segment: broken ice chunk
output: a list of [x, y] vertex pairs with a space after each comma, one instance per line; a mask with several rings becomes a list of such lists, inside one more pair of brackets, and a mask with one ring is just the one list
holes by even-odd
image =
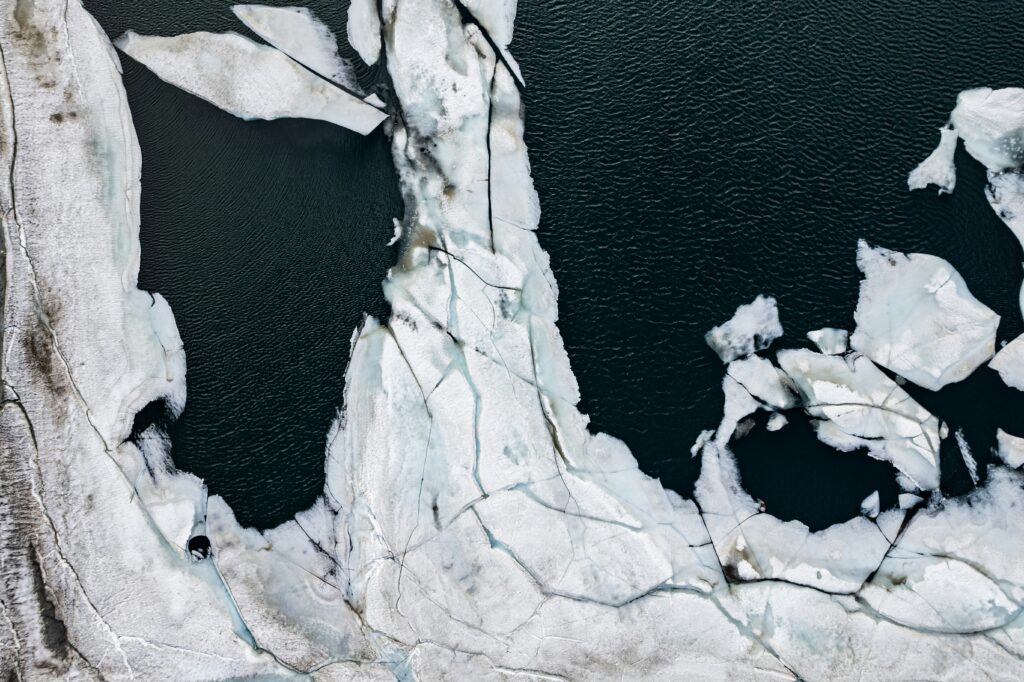
[[372, 66], [378, 62], [381, 50], [381, 30], [380, 19], [376, 0], [352, 0], [348, 10], [346, 32], [350, 44], [357, 52], [366, 64]]
[[999, 316], [975, 298], [960, 275], [947, 261], [931, 255], [914, 253], [909, 255], [881, 248], [871, 248], [862, 239], [858, 245], [857, 264], [864, 274], [855, 316], [857, 326], [850, 345], [876, 362], [921, 386], [933, 390], [964, 379], [993, 354]]
[[990, 88], [978, 88], [964, 91], [958, 95], [956, 107], [951, 115], [951, 121], [969, 153], [992, 171], [1007, 170], [1024, 164], [1024, 88], [1009, 88], [994, 90]]
[[727, 363], [767, 348], [772, 341], [783, 334], [783, 329], [780, 323], [775, 298], [758, 295], [752, 303], [739, 306], [731, 319], [727, 322], [710, 330], [705, 336], [706, 343], [718, 354], [722, 361]]
[[910, 493], [902, 493], [898, 495], [898, 504], [900, 509], [909, 509], [919, 504], [923, 501], [923, 498], [917, 495]]
[[996, 452], [1000, 459], [1005, 463], [1012, 468], [1018, 468], [1024, 465], [1024, 438], [1012, 435], [998, 428], [997, 433], [997, 440], [998, 446]]
[[846, 352], [848, 344], [848, 331], [834, 328], [822, 328], [807, 333], [807, 338], [813, 342], [823, 354], [830, 355], [839, 355]]
[[940, 129], [941, 139], [935, 150], [908, 175], [908, 186], [910, 190], [923, 189], [931, 184], [939, 186], [939, 194], [950, 193], [954, 190], [956, 182], [956, 173], [954, 158], [958, 136], [956, 131], [948, 125]]
[[119, 48], [154, 71], [157, 76], [169, 83], [198, 96], [243, 119], [307, 118], [327, 121], [365, 135], [375, 129], [386, 117], [384, 113], [307, 70], [281, 52], [233, 33], [217, 34], [202, 32], [170, 37], [142, 36], [129, 31], [115, 42]]
[[1002, 348], [990, 361], [989, 366], [998, 372], [1004, 383], [1008, 386], [1024, 391], [1024, 335], [1021, 335]]
[[866, 447], [870, 456], [891, 463], [916, 487], [927, 490], [938, 488], [940, 467], [938, 456], [940, 437], [939, 421], [916, 402], [902, 389], [864, 356], [856, 355], [850, 358], [827, 356], [801, 349], [780, 351], [778, 355], [779, 364], [793, 381], [804, 399], [804, 407], [811, 416], [823, 420], [817, 427], [818, 438], [844, 452]]
[[306, 7], [272, 7], [261, 5], [234, 5], [231, 10], [251, 30], [276, 48], [320, 75], [355, 92], [360, 92], [354, 69], [338, 55], [336, 36]]
[[788, 424], [788, 420], [782, 413], [773, 413], [769, 418], [766, 427], [768, 431], [773, 432], [778, 431]]
[[740, 384], [755, 398], [775, 409], [787, 409], [795, 406], [795, 397], [787, 386], [785, 375], [768, 360], [758, 356], [753, 356], [744, 359], [731, 362], [727, 369], [727, 374]]
[[962, 428], [956, 430], [955, 434], [955, 438], [963, 460], [973, 483], [976, 486], [979, 480], [977, 472], [977, 463], [963, 432]]
[[878, 491], [876, 490], [863, 500], [861, 504], [861, 513], [870, 518], [876, 518], [880, 512], [880, 496]]

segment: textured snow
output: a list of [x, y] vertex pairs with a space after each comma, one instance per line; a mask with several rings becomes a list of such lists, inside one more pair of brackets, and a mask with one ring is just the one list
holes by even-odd
[[1024, 391], [1024, 335], [1016, 338], [999, 350], [989, 363], [990, 367], [998, 372], [1004, 383], [1008, 386]]
[[327, 121], [365, 135], [373, 130], [386, 118], [386, 114], [305, 69], [277, 49], [259, 44], [234, 33], [219, 34], [200, 32], [171, 37], [142, 36], [130, 31], [117, 40], [117, 46], [128, 55], [152, 69], [158, 77], [243, 119], [309, 118]]
[[349, 43], [357, 52], [366, 64], [373, 65], [379, 60], [381, 51], [381, 27], [377, 4], [378, 0], [351, 0], [348, 11], [346, 31]]
[[957, 429], [954, 434], [957, 445], [969, 475], [974, 485], [977, 486], [979, 479], [977, 469], [977, 463], [970, 448], [962, 429]]
[[908, 175], [908, 186], [910, 190], [923, 189], [930, 185], [936, 185], [939, 189], [939, 194], [950, 193], [955, 189], [956, 181], [956, 171], [954, 159], [958, 137], [957, 132], [950, 126], [946, 126], [940, 129], [940, 142], [933, 152]]
[[823, 354], [830, 355], [839, 355], [845, 353], [848, 347], [848, 331], [834, 328], [822, 328], [807, 333], [807, 338], [813, 342]]
[[[344, 390], [345, 408], [329, 432], [324, 495], [293, 520], [265, 533], [239, 527], [227, 505], [192, 476], [172, 469], [160, 430], [126, 441], [135, 412], [152, 400], [184, 401], [184, 358], [168, 305], [136, 289], [140, 160], [114, 51], [77, 1], [24, 0], [18, 12], [0, 14], [2, 138], [18, 142], [0, 148], [10, 173], [0, 190], [5, 257], [3, 400], [0, 410], [0, 671], [9, 678], [204, 679], [618, 679], [716, 680], [1019, 679], [1024, 675], [1022, 536], [1014, 513], [1024, 506], [1024, 477], [998, 466], [969, 498], [922, 505], [921, 497], [902, 495], [900, 508], [812, 532], [799, 522], [782, 520], [745, 492], [728, 444], [740, 413], [803, 406], [845, 447], [857, 442], [909, 471], [937, 476], [938, 423], [864, 357], [782, 351], [779, 369], [755, 355], [757, 328], [733, 338], [744, 351], [726, 367], [723, 422], [694, 446], [703, 459], [693, 501], [641, 473], [625, 443], [590, 431], [557, 326], [557, 286], [535, 233], [539, 216], [522, 137], [522, 101], [513, 76], [478, 30], [442, 0], [383, 1], [386, 62], [402, 114], [391, 138], [406, 205], [404, 250], [385, 283], [391, 318], [365, 321], [354, 334]], [[213, 556], [194, 561], [180, 542], [198, 532], [209, 535]], [[78, 115], [58, 124], [50, 114], [69, 105]], [[55, 79], [55, 88], [38, 88], [39, 76]]]
[[738, 359], [767, 348], [772, 341], [783, 334], [775, 299], [759, 295], [750, 303], [739, 306], [731, 319], [725, 323], [710, 330], [705, 336], [706, 341], [725, 363]]
[[1008, 466], [1012, 468], [1020, 468], [1024, 463], [1024, 437], [1016, 436], [999, 429], [997, 431], [997, 447], [996, 452], [1000, 459]]
[[872, 457], [892, 463], [902, 474], [907, 482], [923, 490], [937, 489], [940, 476], [939, 451], [941, 432], [939, 421], [864, 356], [854, 355], [849, 358], [822, 355], [808, 350], [780, 350], [778, 358], [781, 368], [788, 374], [800, 392], [805, 410], [813, 417], [821, 420], [816, 427], [818, 438], [841, 451], [852, 451], [864, 447]]
[[306, 7], [273, 7], [262, 5], [242, 4], [232, 6], [232, 11], [251, 30], [280, 51], [324, 77], [354, 92], [360, 91], [353, 67], [339, 56], [336, 36]]
[[884, 367], [921, 386], [934, 390], [964, 379], [993, 355], [999, 316], [974, 298], [963, 279], [946, 260], [926, 254], [905, 254], [881, 248], [872, 248], [860, 240], [858, 247], [857, 264], [864, 275], [855, 316], [857, 326], [851, 338], [851, 346]]

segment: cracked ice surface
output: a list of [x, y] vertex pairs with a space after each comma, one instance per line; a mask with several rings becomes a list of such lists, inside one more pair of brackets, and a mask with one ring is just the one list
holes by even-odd
[[[388, 321], [367, 320], [354, 334], [343, 411], [329, 433], [324, 496], [294, 520], [263, 533], [239, 527], [228, 507], [193, 477], [173, 469], [158, 431], [125, 443], [135, 411], [155, 398], [184, 401], [184, 360], [168, 306], [137, 290], [139, 158], [114, 51], [76, 0], [22, 0], [19, 13], [0, 13], [0, 98], [9, 181], [0, 185], [5, 256], [3, 404], [0, 414], [0, 572], [0, 670], [22, 679], [46, 676], [165, 679], [311, 676], [315, 679], [1016, 679], [1024, 675], [1024, 635], [1020, 630], [1022, 477], [1000, 468], [968, 500], [924, 501], [912, 495], [874, 520], [861, 516], [818, 532], [774, 518], [744, 491], [728, 446], [729, 424], [701, 439], [702, 469], [695, 500], [684, 499], [641, 473], [624, 443], [590, 432], [557, 327], [557, 287], [535, 232], [540, 211], [529, 177], [519, 89], [487, 39], [446, 0], [383, 0], [378, 18], [397, 101], [392, 150], [407, 202], [403, 258], [384, 283], [393, 313]], [[865, 358], [789, 351], [815, 357], [805, 370], [759, 358], [732, 357], [722, 387], [732, 393], [733, 413], [795, 405], [791, 382], [802, 395], [846, 392], [861, 401], [850, 411], [804, 404], [917, 471], [939, 426]], [[193, 562], [180, 541], [198, 531], [209, 535], [213, 557]], [[889, 408], [908, 414], [904, 445], [889, 445], [884, 436], [903, 432]], [[770, 336], [752, 329], [740, 347], [748, 356]], [[49, 115], [69, 104], [77, 114], [58, 124]], [[60, 88], [37, 88], [38, 75], [54, 78]]]
[[365, 135], [372, 131], [386, 118], [386, 114], [305, 69], [278, 49], [258, 44], [235, 33], [219, 34], [200, 32], [170, 37], [142, 36], [130, 31], [117, 40], [117, 47], [152, 70], [161, 79], [197, 96], [242, 119], [308, 118], [327, 121]]
[[355, 92], [360, 90], [353, 68], [339, 56], [336, 37], [310, 10], [304, 7], [272, 7], [261, 5], [233, 5], [232, 10], [239, 19], [255, 33], [279, 50], [322, 76]]
[[782, 336], [783, 330], [779, 320], [778, 309], [774, 298], [758, 295], [752, 303], [739, 306], [731, 319], [725, 323], [710, 330], [705, 336], [706, 341], [725, 363], [767, 348], [775, 338]]
[[828, 356], [801, 349], [779, 351], [779, 364], [796, 385], [803, 399], [803, 405], [810, 415], [820, 420], [816, 425], [816, 432], [820, 440], [842, 451], [866, 448], [872, 457], [892, 463], [906, 478], [904, 487], [928, 490], [939, 488], [939, 442], [943, 434], [939, 421], [913, 399], [865, 356], [854, 354], [846, 357]]
[[905, 254], [881, 248], [871, 248], [862, 240], [858, 244], [857, 264], [864, 275], [855, 316], [857, 326], [850, 340], [851, 347], [865, 354], [875, 362], [919, 385], [934, 390], [964, 379], [993, 355], [999, 316], [974, 298], [963, 279], [946, 260], [926, 254]]

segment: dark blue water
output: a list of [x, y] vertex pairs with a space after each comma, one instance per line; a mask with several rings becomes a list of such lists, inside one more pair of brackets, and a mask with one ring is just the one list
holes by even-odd
[[[561, 290], [561, 327], [593, 426], [626, 440], [645, 471], [687, 495], [700, 469], [687, 452], [697, 434], [720, 420], [722, 364], [703, 342], [703, 333], [761, 292], [778, 298], [787, 335], [775, 347], [805, 345], [804, 332], [826, 325], [851, 328], [859, 277], [853, 260], [858, 237], [894, 249], [935, 253], [953, 262], [979, 298], [1002, 315], [1001, 340], [1024, 331], [1016, 300], [1021, 274], [1021, 249], [983, 199], [984, 172], [963, 153], [958, 155], [960, 179], [954, 196], [906, 192], [905, 174], [931, 150], [959, 89], [1024, 84], [1024, 65], [1014, 51], [1024, 17], [1011, 3], [963, 2], [938, 8], [926, 3], [621, 1], [608, 3], [524, 0], [513, 49], [526, 75], [527, 139], [543, 210], [541, 243], [550, 253]], [[383, 135], [363, 138], [313, 122], [245, 123], [170, 87], [126, 59], [126, 84], [144, 155], [142, 285], [166, 294], [176, 313], [189, 356], [189, 404], [173, 431], [175, 463], [206, 478], [212, 491], [225, 496], [244, 522], [268, 527], [307, 506], [322, 486], [324, 434], [340, 399], [350, 331], [364, 311], [385, 314], [379, 283], [395, 255], [383, 246], [401, 206]], [[799, 412], [791, 412], [791, 425], [772, 435], [761, 429], [735, 444], [745, 485], [772, 513], [821, 527], [857, 514], [862, 497], [879, 488], [887, 505], [896, 499], [891, 466], [819, 445]], [[965, 432], [980, 461], [987, 461], [997, 425], [1021, 433], [1022, 394], [1003, 387], [994, 372], [983, 367], [970, 380], [936, 394], [908, 387], [923, 404]], [[196, 29], [244, 31], [223, 2], [123, 3], [85, 0], [112, 36], [127, 28], [167, 35]], [[945, 490], [962, 493], [970, 484], [951, 440], [943, 451]], [[320, 0], [309, 5], [343, 36], [345, 3]]]
[[[268, 528], [309, 506], [323, 490], [326, 433], [341, 406], [351, 333], [365, 313], [387, 316], [380, 283], [397, 254], [385, 246], [393, 231], [391, 220], [403, 212], [386, 136], [379, 130], [366, 138], [326, 123], [301, 120], [245, 122], [167, 84], [123, 54], [125, 84], [143, 156], [140, 287], [163, 293], [172, 306], [187, 354], [188, 403], [179, 421], [170, 426], [175, 464], [204, 478], [211, 493], [225, 496], [242, 523]], [[230, 11], [230, 2], [202, 0], [129, 4], [115, 0], [86, 0], [86, 6], [113, 38], [130, 28], [146, 33], [169, 35], [198, 30], [233, 30], [253, 37]], [[345, 28], [345, 4], [323, 0], [306, 4], [343, 36]]]
[[[687, 452], [697, 434], [720, 420], [722, 365], [702, 340], [704, 332], [760, 292], [777, 297], [786, 334], [774, 347], [805, 345], [804, 332], [823, 326], [852, 327], [860, 275], [855, 266], [856, 240], [945, 257], [960, 271], [976, 296], [1003, 316], [999, 339], [1011, 339], [1024, 329], [1016, 300], [1021, 278], [1021, 248], [985, 203], [983, 170], [961, 151], [957, 157], [960, 180], [954, 196], [907, 192], [905, 174], [930, 152], [960, 89], [982, 85], [995, 87], [1024, 84], [1024, 64], [1012, 46], [1024, 32], [1024, 15], [1014, 3], [969, 2], [941, 5], [923, 2], [680, 2], [676, 0], [603, 3], [524, 0], [513, 48], [527, 78], [527, 140], [543, 210], [541, 239], [560, 284], [560, 325], [593, 427], [626, 440], [645, 471], [687, 494], [700, 468]], [[861, 499], [878, 487], [889, 504], [896, 502], [891, 467], [857, 454], [838, 453], [818, 443], [800, 413], [792, 413], [790, 426], [773, 435], [761, 429], [735, 444], [745, 485], [774, 514], [821, 527], [857, 514]], [[910, 388], [915, 398], [964, 432], [982, 463], [995, 442], [996, 425], [1024, 434], [1022, 393], [1003, 387], [994, 371], [982, 367], [969, 381], [936, 394]], [[945, 490], [962, 493], [970, 482], [951, 438], [943, 452]]]

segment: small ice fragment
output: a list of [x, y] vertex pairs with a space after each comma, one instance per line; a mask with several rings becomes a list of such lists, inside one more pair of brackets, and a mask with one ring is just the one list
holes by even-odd
[[324, 120], [365, 135], [373, 131], [388, 115], [305, 69], [279, 50], [232, 33], [218, 34], [202, 32], [169, 37], [142, 36], [130, 31], [116, 41], [117, 46], [128, 55], [146, 65], [161, 79], [210, 102], [222, 109], [245, 120], [261, 119], [298, 118]]
[[919, 504], [923, 501], [923, 498], [917, 495], [910, 493], [902, 493], [898, 495], [898, 504], [900, 508], [904, 510], [909, 509]]
[[1002, 348], [989, 363], [989, 367], [997, 371], [1005, 384], [1013, 388], [1024, 391], [1024, 335], [1021, 335]]
[[955, 439], [968, 472], [974, 485], [977, 486], [979, 480], [977, 472], [977, 463], [969, 446], [964, 435], [962, 428], [958, 428], [955, 433]]
[[850, 340], [851, 346], [876, 362], [920, 386], [933, 390], [964, 379], [993, 355], [999, 316], [972, 296], [963, 279], [947, 261], [931, 255], [914, 253], [908, 255], [882, 248], [871, 248], [862, 239], [858, 245], [857, 264], [864, 274], [855, 316], [857, 327]]
[[954, 190], [956, 182], [956, 173], [954, 158], [958, 136], [956, 131], [948, 125], [940, 129], [941, 138], [938, 145], [927, 158], [918, 165], [908, 176], [908, 186], [910, 190], [923, 189], [931, 184], [937, 185], [939, 194], [950, 193]]
[[1002, 461], [1012, 468], [1020, 468], [1024, 463], [1024, 438], [1012, 435], [998, 428], [997, 433], [997, 441], [998, 445], [996, 453]]
[[744, 359], [734, 361], [729, 364], [727, 370], [727, 375], [739, 383], [750, 395], [771, 407], [777, 409], [786, 409], [796, 406], [795, 396], [787, 385], [788, 379], [782, 371], [777, 368], [768, 360], [759, 356], [752, 356]]
[[377, 63], [381, 50], [381, 29], [377, 0], [352, 0], [348, 10], [346, 31], [349, 43], [357, 52], [365, 63], [372, 66]]
[[848, 345], [848, 332], [845, 330], [828, 327], [812, 331], [807, 333], [807, 338], [813, 342], [823, 354], [830, 355], [839, 355], [846, 352]]
[[723, 362], [727, 363], [767, 348], [771, 342], [782, 335], [783, 329], [780, 322], [775, 298], [758, 295], [753, 302], [739, 306], [731, 319], [722, 325], [714, 327], [705, 336], [706, 342], [719, 356]]
[[957, 104], [951, 115], [951, 121], [969, 153], [991, 171], [1004, 171], [1024, 164], [1024, 88], [1007, 88], [995, 90], [987, 87], [962, 91], [958, 96]]
[[874, 519], [880, 514], [880, 499], [879, 492], [876, 490], [864, 499], [861, 504], [861, 513], [870, 518]]
[[788, 420], [782, 413], [773, 413], [769, 418], [766, 427], [768, 431], [773, 432], [778, 431], [788, 424]]
[[355, 92], [361, 92], [353, 67], [339, 56], [336, 36], [306, 7], [273, 7], [261, 5], [234, 5], [231, 10], [251, 30], [276, 48], [320, 75]]
[[393, 218], [394, 233], [391, 239], [387, 244], [387, 246], [391, 246], [397, 243], [401, 239], [403, 231], [402, 226], [399, 220]]
[[715, 430], [703, 430], [699, 435], [690, 450], [691, 457], [696, 457], [708, 443], [712, 441], [715, 435]]

